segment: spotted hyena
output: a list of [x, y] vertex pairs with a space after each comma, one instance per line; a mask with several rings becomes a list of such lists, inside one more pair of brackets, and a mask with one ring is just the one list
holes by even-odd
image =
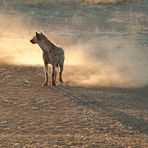
[[51, 72], [52, 82], [52, 86], [55, 86], [56, 84], [56, 67], [59, 67], [59, 82], [63, 83], [62, 76], [63, 69], [64, 63], [64, 50], [62, 48], [58, 47], [51, 42], [43, 32], [36, 32], [35, 35], [30, 41], [32, 44], [38, 44], [42, 50], [43, 56], [44, 65], [45, 73], [45, 80], [44, 85], [48, 85], [48, 64], [51, 64]]

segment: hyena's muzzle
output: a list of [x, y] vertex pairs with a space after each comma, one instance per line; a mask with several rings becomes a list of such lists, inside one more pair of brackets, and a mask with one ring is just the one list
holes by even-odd
[[34, 38], [29, 41], [33, 44], [36, 44], [36, 42], [35, 38]]

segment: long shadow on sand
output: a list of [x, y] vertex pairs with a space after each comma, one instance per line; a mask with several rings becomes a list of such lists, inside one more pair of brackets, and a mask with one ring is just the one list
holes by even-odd
[[146, 134], [148, 135], [148, 114], [147, 116], [148, 110], [148, 104], [147, 95], [148, 97], [147, 91], [147, 87], [138, 89], [117, 88], [108, 88], [90, 87], [70, 86], [64, 86], [60, 88], [68, 95], [68, 96], [73, 101], [79, 105], [86, 107], [93, 111], [101, 113], [104, 116], [109, 117], [120, 122], [127, 127], [130, 127], [135, 130], [141, 133]]

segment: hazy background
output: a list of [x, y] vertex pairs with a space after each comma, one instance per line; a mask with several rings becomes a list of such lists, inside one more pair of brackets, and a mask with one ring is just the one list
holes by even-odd
[[105, 86], [128, 87], [141, 87], [148, 84], [148, 8], [148, 1], [146, 0], [127, 1], [119, 0], [10, 0], [0, 0], [0, 63], [31, 65], [43, 65], [41, 51], [38, 46], [30, 44], [29, 40], [33, 37], [35, 31], [43, 30], [54, 43], [64, 48], [66, 53], [66, 58], [65, 65], [70, 65], [72, 68], [70, 72], [66, 72], [70, 74], [66, 79], [73, 83]]

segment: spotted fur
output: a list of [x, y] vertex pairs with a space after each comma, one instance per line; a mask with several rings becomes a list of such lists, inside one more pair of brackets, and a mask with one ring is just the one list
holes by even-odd
[[59, 81], [62, 82], [63, 82], [62, 77], [63, 68], [64, 62], [64, 50], [60, 47], [58, 47], [51, 42], [46, 36], [43, 32], [36, 32], [35, 36], [29, 41], [33, 44], [38, 44], [42, 50], [43, 54], [44, 67], [45, 71], [45, 81], [44, 85], [48, 85], [48, 64], [51, 64], [52, 66], [52, 72], [51, 70], [52, 74], [51, 74], [52, 76], [52, 85], [55, 86], [56, 84], [56, 72], [55, 68], [56, 66], [60, 68], [59, 73]]

